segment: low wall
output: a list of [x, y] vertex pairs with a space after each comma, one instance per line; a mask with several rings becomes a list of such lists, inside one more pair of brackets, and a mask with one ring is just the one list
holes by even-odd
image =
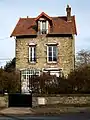
[[0, 96], [0, 108], [8, 107], [8, 96]]
[[73, 104], [73, 105], [77, 104], [75, 105], [79, 104], [80, 105], [85, 104], [89, 104], [90, 106], [90, 95], [81, 95], [83, 96], [79, 95], [81, 96], [77, 95], [68, 95], [70, 96], [64, 95], [60, 95], [56, 96], [55, 97], [53, 96], [52, 96], [48, 97], [50, 96], [44, 97], [46, 96], [42, 97], [37, 97], [39, 96], [35, 97], [36, 96], [32, 97], [32, 106], [44, 105], [47, 104], [45, 105], [52, 104], [59, 104], [59, 103], [63, 105]]
[[[43, 97], [37, 96], [33, 96], [32, 99], [32, 105], [33, 107], [41, 105], [59, 104], [60, 103], [62, 105], [67, 105], [71, 104], [75, 105], [79, 104], [77, 105], [83, 105], [81, 104], [90, 106], [90, 95], [86, 95], [88, 94], [84, 95], [65, 95], [51, 96], [41, 96]], [[8, 96], [0, 96], [0, 107], [8, 107]]]

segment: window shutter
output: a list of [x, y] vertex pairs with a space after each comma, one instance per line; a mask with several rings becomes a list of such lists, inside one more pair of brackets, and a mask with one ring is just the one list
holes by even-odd
[[38, 32], [40, 32], [40, 21], [38, 21]]
[[46, 32], [48, 35], [48, 21], [46, 21]]

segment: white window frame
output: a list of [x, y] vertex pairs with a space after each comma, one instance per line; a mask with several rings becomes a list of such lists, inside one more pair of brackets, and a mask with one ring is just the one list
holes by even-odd
[[[37, 45], [29, 45], [29, 62], [32, 63], [36, 63], [36, 54], [36, 50], [35, 51], [34, 48], [36, 49], [36, 46]], [[32, 48], [32, 53], [31, 51]], [[31, 60], [32, 58], [33, 60]], [[34, 57], [34, 55], [35, 55], [35, 56]], [[34, 60], [34, 59], [35, 59], [35, 60]]]
[[[41, 20], [40, 23], [40, 33], [43, 34], [43, 27], [42, 29], [43, 20]], [[45, 32], [46, 30], [46, 34], [48, 34], [48, 21], [45, 21], [46, 27]]]
[[[35, 75], [40, 76], [40, 69], [31, 68], [29, 69], [22, 69], [21, 72], [21, 80], [22, 84], [24, 82], [26, 82], [27, 86], [28, 91], [29, 89], [29, 84], [30, 86], [29, 82], [29, 78], [31, 78], [31, 76]], [[25, 75], [25, 79], [24, 77]], [[24, 80], [24, 81], [23, 82], [23, 80]], [[22, 87], [23, 87], [23, 86], [22, 85]]]
[[[53, 61], [53, 60], [52, 61], [49, 61], [49, 51], [48, 51], [49, 50], [49, 47], [52, 47], [52, 59], [54, 56], [53, 56], [53, 47], [56, 46], [57, 49], [57, 44], [49, 44], [47, 45], [47, 63], [57, 63], [57, 60], [56, 61]], [[56, 58], [57, 58], [57, 53], [56, 53]], [[57, 52], [57, 51], [56, 52]]]

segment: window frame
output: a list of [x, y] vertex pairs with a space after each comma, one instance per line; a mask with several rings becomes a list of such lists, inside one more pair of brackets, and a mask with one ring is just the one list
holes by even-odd
[[[40, 20], [40, 34], [44, 34], [48, 34], [48, 21], [46, 20]], [[45, 25], [45, 29], [43, 29], [43, 22]], [[43, 32], [44, 32], [45, 33], [43, 33]]]
[[29, 45], [29, 62], [32, 63], [36, 63], [36, 45]]
[[[57, 44], [48, 44], [47, 47], [47, 63], [57, 63], [57, 57], [58, 59], [57, 55], [58, 57], [57, 53], [58, 51]], [[52, 61], [49, 60], [49, 47], [52, 47], [51, 50], [52, 48], [52, 56], [50, 57], [52, 57]], [[53, 60], [54, 58], [54, 54], [53, 47], [54, 47], [56, 47], [56, 54], [55, 52], [56, 57], [56, 61]]]
[[21, 82], [26, 82], [27, 88], [28, 90], [33, 87], [29, 86], [31, 87], [28, 86], [31, 85], [29, 80], [30, 80], [31, 77], [35, 75], [38, 76], [40, 76], [40, 69], [32, 68], [28, 69], [24, 69], [20, 70], [21, 72]]

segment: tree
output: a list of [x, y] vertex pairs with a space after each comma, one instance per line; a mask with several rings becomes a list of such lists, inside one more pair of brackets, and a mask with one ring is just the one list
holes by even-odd
[[90, 93], [90, 66], [83, 66], [85, 67], [80, 67], [77, 69], [71, 72], [68, 76], [68, 80], [72, 87], [72, 92], [81, 93]]
[[16, 58], [14, 58], [6, 64], [4, 68], [5, 71], [8, 72], [14, 71], [15, 69]]
[[10, 94], [11, 92], [15, 93], [16, 92], [20, 92], [20, 73], [17, 71], [7, 72], [3, 69], [1, 67], [0, 72], [0, 91], [3, 91], [3, 93], [6, 89]]
[[82, 50], [78, 52], [76, 58], [76, 68], [86, 66], [90, 64], [90, 51], [84, 50]]

